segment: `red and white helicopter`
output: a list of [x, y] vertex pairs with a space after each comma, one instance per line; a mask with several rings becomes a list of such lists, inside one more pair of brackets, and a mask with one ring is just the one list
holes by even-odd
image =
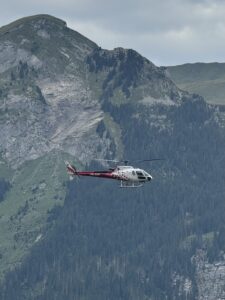
[[[124, 163], [124, 165], [117, 165], [116, 167], [101, 171], [78, 171], [75, 166], [71, 165], [68, 161], [65, 162], [67, 169], [68, 174], [70, 175], [71, 179], [76, 176], [87, 176], [103, 178], [119, 180], [120, 182], [120, 186], [121, 188], [132, 187], [132, 188], [139, 187], [143, 186], [144, 183], [149, 182], [151, 181], [153, 177], [148, 173], [144, 170], [139, 168], [134, 168], [133, 166], [129, 166], [127, 165], [129, 161], [126, 160], [124, 161], [108, 160], [102, 159], [95, 159], [101, 161], [105, 161], [117, 163]], [[137, 160], [132, 162], [149, 162], [159, 160], [163, 160], [161, 159], [150, 159], [146, 160]]]

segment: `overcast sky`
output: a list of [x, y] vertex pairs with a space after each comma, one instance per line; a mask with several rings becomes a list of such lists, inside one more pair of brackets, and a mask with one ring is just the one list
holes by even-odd
[[115, 0], [19, 0], [0, 0], [0, 26], [5, 25], [14, 20], [25, 16], [43, 13], [50, 14], [66, 21], [68, 26], [79, 32], [92, 40], [103, 48], [110, 49], [117, 47], [132, 48], [158, 65], [173, 65], [191, 62], [225, 62], [225, 0]]

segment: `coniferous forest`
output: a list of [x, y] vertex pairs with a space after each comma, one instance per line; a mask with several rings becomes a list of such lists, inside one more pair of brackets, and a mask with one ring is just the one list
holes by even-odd
[[[67, 183], [67, 196], [63, 207], [57, 206], [49, 212], [49, 227], [47, 233], [40, 242], [33, 247], [31, 253], [15, 271], [8, 273], [1, 289], [1, 299], [7, 300], [28, 299], [46, 299], [50, 300], [73, 299], [130, 299], [197, 299], [198, 293], [196, 285], [196, 266], [193, 259], [198, 249], [205, 249], [209, 261], [215, 261], [220, 258], [221, 252], [225, 246], [225, 238], [224, 215], [225, 211], [224, 194], [224, 170], [225, 156], [224, 133], [210, 116], [212, 112], [199, 97], [195, 102], [187, 101], [177, 108], [158, 107], [158, 115], [167, 114], [168, 122], [174, 125], [167, 130], [161, 130], [156, 126], [149, 126], [149, 110], [142, 111], [142, 117], [134, 123], [132, 116], [137, 107], [126, 105], [117, 108], [106, 102], [104, 108], [121, 126], [126, 159], [164, 158], [164, 160], [141, 166], [152, 174], [155, 180], [139, 189], [119, 189], [118, 183], [105, 180], [81, 178]], [[173, 279], [177, 274], [190, 279], [192, 286], [190, 293], [181, 292], [178, 284], [173, 284]], [[100, 167], [93, 163], [88, 167], [94, 169]]]

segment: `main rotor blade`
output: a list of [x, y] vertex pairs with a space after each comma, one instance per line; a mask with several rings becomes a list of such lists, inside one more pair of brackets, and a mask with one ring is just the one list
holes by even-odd
[[162, 158], [154, 158], [156, 159], [151, 159], [137, 160], [133, 162], [150, 162], [155, 161], [166, 160]]
[[108, 159], [94, 159], [92, 160], [99, 161], [103, 161], [110, 162], [114, 162], [118, 163], [122, 161]]
[[124, 163], [126, 166], [128, 162], [129, 164], [130, 160], [118, 160], [104, 159], [95, 159], [93, 160], [100, 161], [112, 162], [117, 163]]
[[159, 158], [155, 158], [153, 159], [149, 159], [135, 160], [123, 160], [119, 161], [122, 162], [126, 164], [129, 163], [136, 163], [139, 162], [137, 163], [142, 162], [150, 162], [155, 161], [164, 160], [166, 159]]
[[166, 160], [162, 158], [153, 158], [155, 159], [151, 159], [135, 160], [119, 160], [103, 159], [93, 159], [96, 161], [104, 161], [109, 162], [120, 163], [124, 163], [126, 165], [131, 162], [131, 163], [135, 162], [133, 163], [141, 162], [139, 163], [144, 162], [151, 162], [155, 161]]

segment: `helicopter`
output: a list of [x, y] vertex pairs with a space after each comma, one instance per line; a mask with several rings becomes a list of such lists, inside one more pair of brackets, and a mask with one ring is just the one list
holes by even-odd
[[[96, 159], [94, 160], [100, 161], [113, 162], [119, 164], [114, 167], [107, 170], [99, 171], [78, 171], [75, 166], [66, 161], [65, 161], [67, 172], [72, 180], [76, 176], [80, 177], [81, 176], [88, 176], [101, 178], [112, 179], [120, 181], [120, 188], [135, 188], [142, 187], [144, 183], [149, 182], [153, 179], [152, 175], [151, 175], [142, 169], [133, 167], [128, 165], [129, 161], [127, 160], [118, 161], [118, 160]], [[159, 160], [163, 159], [147, 159], [143, 160], [136, 160], [131, 162], [150, 162]], [[121, 162], [124, 165], [120, 165]]]

